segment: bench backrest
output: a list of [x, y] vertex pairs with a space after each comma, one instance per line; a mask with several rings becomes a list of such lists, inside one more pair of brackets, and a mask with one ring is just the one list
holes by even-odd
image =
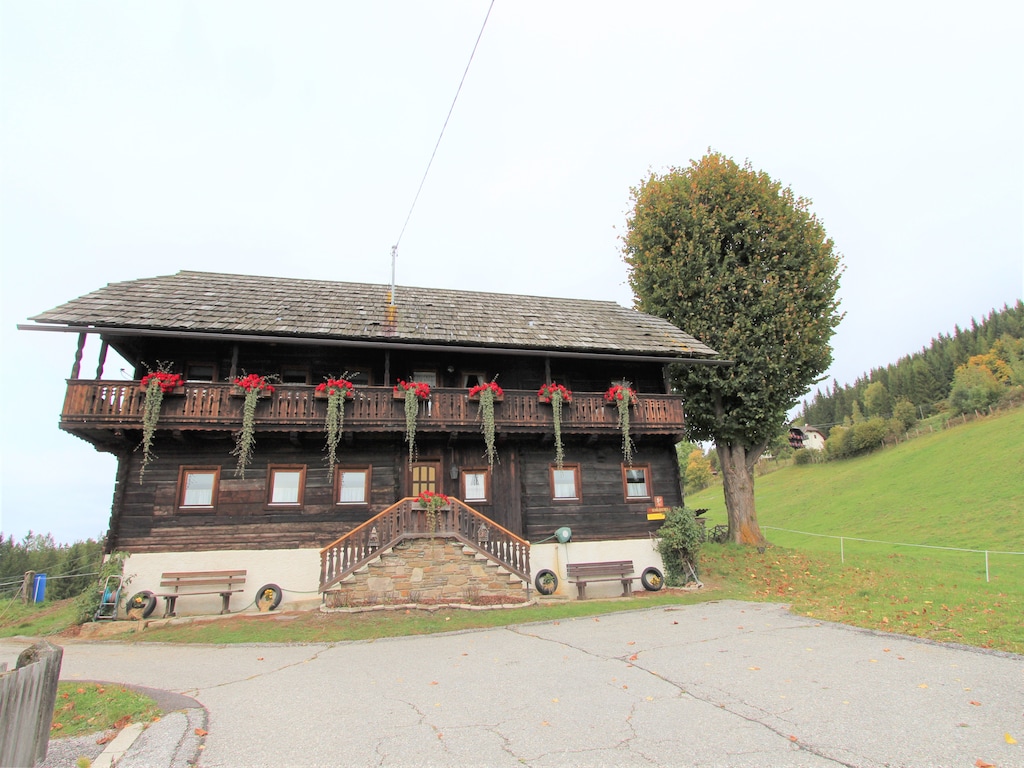
[[247, 570], [228, 570], [226, 571], [173, 572], [162, 573], [160, 587], [189, 587], [224, 586], [229, 588], [244, 585]]
[[632, 560], [616, 561], [581, 563], [567, 563], [567, 576], [571, 578], [576, 577], [615, 575], [624, 576], [635, 572]]

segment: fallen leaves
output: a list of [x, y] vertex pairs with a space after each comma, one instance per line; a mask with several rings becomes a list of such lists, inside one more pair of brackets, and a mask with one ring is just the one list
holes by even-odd
[[195, 735], [202, 737], [208, 736], [208, 731], [202, 728], [197, 727], [194, 730]]

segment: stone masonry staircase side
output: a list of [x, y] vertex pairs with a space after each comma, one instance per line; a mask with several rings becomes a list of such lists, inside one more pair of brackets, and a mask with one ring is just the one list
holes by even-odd
[[454, 539], [446, 539], [438, 536], [433, 539], [425, 538], [407, 540], [384, 552], [379, 557], [325, 593], [325, 607], [349, 607], [387, 604], [426, 603], [493, 604], [499, 602], [523, 602], [528, 598], [527, 585], [520, 579]]

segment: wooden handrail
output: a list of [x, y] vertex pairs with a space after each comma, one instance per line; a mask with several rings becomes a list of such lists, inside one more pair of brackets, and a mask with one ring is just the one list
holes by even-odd
[[320, 550], [321, 562], [320, 591], [328, 589], [393, 547], [404, 539], [431, 536], [454, 538], [528, 582], [530, 578], [529, 554], [530, 544], [458, 499], [452, 499], [449, 505], [438, 510], [435, 530], [430, 530], [425, 509], [416, 506], [417, 497], [407, 497], [390, 506]]

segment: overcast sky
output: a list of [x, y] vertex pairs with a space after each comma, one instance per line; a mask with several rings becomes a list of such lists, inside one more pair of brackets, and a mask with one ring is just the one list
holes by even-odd
[[[932, 338], [1022, 297], [1024, 284], [1024, 12], [1016, 3], [626, 2], [497, 0], [425, 185], [399, 245], [398, 284], [633, 302], [620, 245], [633, 187], [649, 173], [686, 165], [710, 148], [755, 166], [809, 199], [844, 259], [841, 295], [845, 318], [834, 338], [833, 376], [843, 383], [929, 344]], [[65, 542], [106, 533], [116, 461], [56, 427], [75, 348], [75, 335], [19, 332], [17, 322], [111, 282], [191, 270], [387, 283], [391, 272], [390, 250], [400, 233], [490, 4], [488, 0], [421, 2], [0, 3], [2, 330], [2, 532], [20, 538], [31, 528]], [[82, 375], [95, 371], [98, 343], [87, 348]]]

